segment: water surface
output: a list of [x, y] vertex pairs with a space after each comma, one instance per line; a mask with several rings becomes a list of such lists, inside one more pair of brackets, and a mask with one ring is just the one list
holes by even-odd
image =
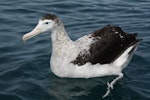
[[150, 98], [150, 55], [149, 51], [150, 51], [150, 1], [148, 0], [115, 0], [111, 1], [105, 0], [78, 0], [74, 1], [68, 0], [61, 1], [51, 0], [20, 0], [22, 1], [14, 0], [11, 1], [1, 0], [0, 5], [1, 10], [0, 11], [0, 54], [0, 100], [101, 100], [101, 96], [105, 93], [107, 87], [106, 85], [107, 81], [111, 81], [114, 77], [114, 76], [98, 78], [86, 79], [69, 79], [59, 78], [54, 75], [50, 70], [49, 62], [51, 53], [51, 41], [49, 33], [45, 33], [38, 36], [30, 40], [25, 43], [22, 42], [22, 36], [26, 33], [32, 30], [42, 16], [48, 13], [52, 13], [58, 16], [63, 22], [70, 37], [75, 40], [84, 35], [94, 31], [106, 25], [110, 24], [119, 26], [123, 28], [126, 32], [133, 33], [138, 32], [139, 36], [138, 37], [143, 39], [140, 45], [128, 67], [123, 70], [124, 75], [123, 79], [119, 80], [110, 94], [105, 100], [149, 100]]

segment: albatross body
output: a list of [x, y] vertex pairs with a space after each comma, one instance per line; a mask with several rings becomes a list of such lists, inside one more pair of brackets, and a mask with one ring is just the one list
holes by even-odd
[[[32, 31], [28, 33], [23, 36], [23, 40], [25, 41], [41, 33], [48, 32], [52, 33], [51, 34], [52, 42], [52, 54], [50, 62], [51, 67], [51, 71], [56, 75], [60, 77], [79, 78], [86, 78], [99, 77], [113, 75], [117, 75], [119, 76], [110, 83], [111, 84], [108, 83], [108, 91], [109, 89], [109, 88], [113, 88], [113, 84], [119, 79], [123, 77], [122, 71], [127, 65], [131, 59], [133, 54], [135, 51], [139, 42], [139, 40], [135, 38], [137, 34], [129, 34], [124, 32], [120, 27], [108, 25], [94, 32], [84, 36], [80, 38], [75, 41], [72, 41], [69, 37], [65, 29], [63, 24], [60, 19], [56, 16], [52, 14], [48, 14], [48, 15], [43, 16], [39, 21], [38, 25]], [[109, 90], [104, 96], [104, 97], [108, 94]]]

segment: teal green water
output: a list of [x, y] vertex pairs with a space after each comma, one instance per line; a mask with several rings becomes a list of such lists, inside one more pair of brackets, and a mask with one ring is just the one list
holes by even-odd
[[104, 26], [109, 24], [116, 25], [121, 27], [127, 32], [131, 33], [138, 32], [139, 36], [138, 37], [143, 39], [131, 62], [123, 71], [124, 77], [115, 84], [114, 88], [108, 97], [103, 100], [150, 100], [150, 33], [150, 1], [148, 0], [91, 0], [78, 0], [74, 1], [68, 0], [61, 1], [55, 0], [10, 0], [12, 1], [5, 0], [1, 0], [0, 5], [0, 72], [0, 100], [101, 100], [102, 95], [106, 92], [106, 85], [107, 81], [111, 81], [114, 77], [114, 76], [98, 78], [86, 79], [67, 79], [56, 77], [50, 70], [49, 62], [51, 53], [51, 41], [49, 33], [45, 33], [38, 36], [30, 40], [23, 44], [22, 36], [26, 33], [32, 30], [42, 16], [48, 13], [52, 13], [58, 16], [64, 23], [70, 37], [74, 40], [84, 35], [94, 31]]

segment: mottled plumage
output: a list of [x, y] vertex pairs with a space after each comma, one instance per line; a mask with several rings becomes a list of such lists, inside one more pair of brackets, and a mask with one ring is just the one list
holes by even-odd
[[[88, 50], [81, 51], [77, 57], [72, 63], [77, 64], [80, 66], [86, 64], [84, 63], [91, 62], [93, 64], [98, 64], [96, 63], [104, 64], [111, 63], [121, 55], [126, 49], [132, 45], [134, 45], [140, 41], [136, 39], [137, 34], [129, 34], [124, 32], [121, 28], [116, 26], [111, 26], [109, 25], [105, 27], [90, 34], [88, 36], [89, 39], [92, 39], [92, 41], [90, 45], [89, 44], [90, 49], [87, 51]], [[84, 54], [81, 52], [85, 52]]]
[[139, 40], [135, 38], [137, 34], [129, 34], [124, 32], [120, 27], [114, 26], [109, 25], [105, 27], [90, 34], [84, 36], [80, 38], [75, 41], [72, 41], [69, 37], [66, 31], [62, 22], [56, 16], [52, 14], [49, 14], [44, 16], [40, 19], [38, 24], [32, 31], [28, 33], [23, 36], [23, 41], [25, 41], [41, 33], [46, 32], [51, 32], [52, 44], [52, 53], [50, 63], [51, 71], [56, 75], [60, 77], [79, 78], [86, 78], [99, 77], [113, 75], [117, 75], [119, 76], [112, 81], [113, 82], [107, 83], [108, 86], [106, 94], [102, 97], [106, 97], [109, 93], [116, 81], [123, 77], [123, 75], [122, 70], [127, 66], [131, 59], [133, 54], [135, 51], [139, 42]]

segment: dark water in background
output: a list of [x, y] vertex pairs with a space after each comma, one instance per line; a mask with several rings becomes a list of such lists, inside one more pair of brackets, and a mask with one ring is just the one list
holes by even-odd
[[39, 18], [47, 13], [51, 13], [55, 14], [61, 18], [65, 25], [67, 30], [70, 37], [74, 40], [84, 35], [100, 28], [108, 24], [117, 25], [121, 27], [127, 32], [139, 32], [139, 37], [144, 39], [141, 43], [131, 62], [128, 67], [124, 69], [124, 78], [118, 81], [111, 93], [105, 100], [150, 100], [150, 34], [150, 0], [81, 0], [83, 1], [78, 0], [74, 1], [70, 0], [60, 1], [62, 0], [1, 0], [0, 3], [0, 100], [101, 100], [101, 96], [105, 93], [106, 89], [106, 82], [111, 81], [114, 77], [108, 77], [88, 79], [64, 79], [56, 77], [49, 69], [49, 63], [51, 52], [51, 45], [49, 33], [45, 33], [38, 36], [30, 40], [25, 43], [22, 42], [22, 36], [27, 32], [33, 29], [37, 23]]

